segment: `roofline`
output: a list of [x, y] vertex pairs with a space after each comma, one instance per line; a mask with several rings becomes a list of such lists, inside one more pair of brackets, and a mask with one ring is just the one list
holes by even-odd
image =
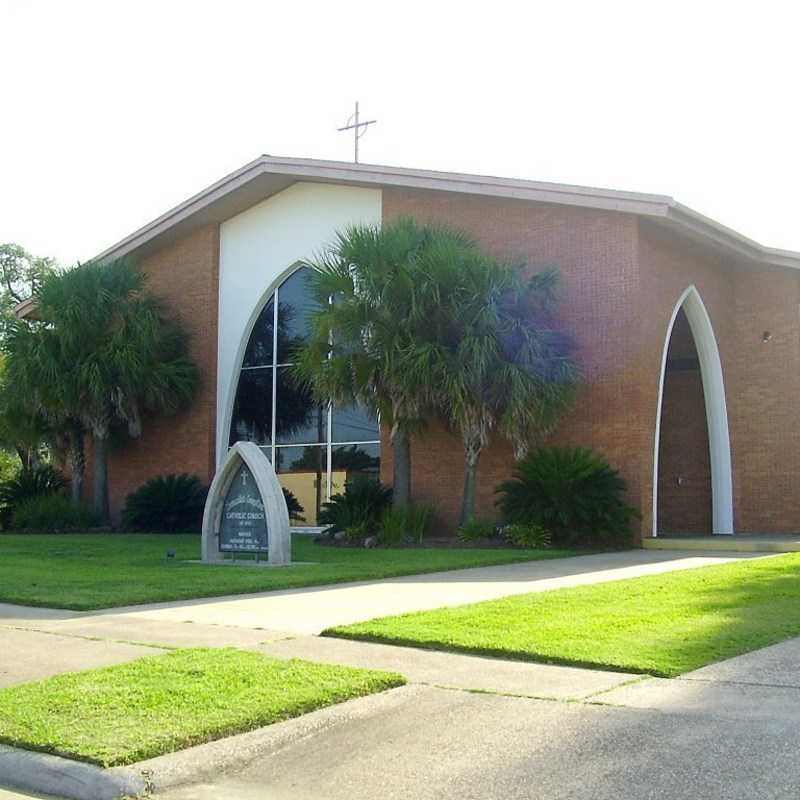
[[666, 222], [686, 234], [706, 240], [760, 264], [795, 268], [800, 268], [800, 252], [769, 248], [677, 202], [669, 196], [508, 178], [331, 161], [262, 155], [176, 206], [98, 255], [95, 260], [110, 260], [129, 255], [173, 228], [259, 177], [266, 175], [282, 176], [290, 179], [353, 184], [364, 186], [390, 186], [515, 199], [527, 201], [615, 211]]
[[18, 319], [24, 319], [29, 318], [34, 319], [36, 318], [35, 313], [37, 307], [37, 303], [35, 297], [29, 297], [19, 302], [13, 306], [13, 312]]

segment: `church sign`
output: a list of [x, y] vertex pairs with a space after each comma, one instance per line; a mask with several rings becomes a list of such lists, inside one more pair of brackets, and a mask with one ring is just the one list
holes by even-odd
[[240, 442], [232, 447], [214, 479], [207, 499], [203, 522], [202, 557], [205, 562], [222, 562], [226, 553], [235, 554], [255, 554], [256, 558], [266, 555], [270, 564], [277, 565], [291, 563], [291, 545], [288, 512], [284, 496], [271, 464], [262, 451], [252, 443]]
[[268, 532], [264, 505], [261, 499], [251, 471], [245, 462], [241, 463], [230, 484], [223, 505], [219, 531], [219, 550], [225, 552], [247, 552], [268, 553]]

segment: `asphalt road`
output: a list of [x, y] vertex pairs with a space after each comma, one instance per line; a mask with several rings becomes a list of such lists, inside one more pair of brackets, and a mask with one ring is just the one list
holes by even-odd
[[724, 714], [656, 710], [537, 700], [414, 685], [359, 702], [362, 713], [313, 730], [236, 772], [159, 795], [160, 800], [393, 800], [496, 799], [599, 800], [697, 799], [702, 800], [795, 800], [800, 794], [800, 745], [797, 739], [797, 715], [735, 720]]

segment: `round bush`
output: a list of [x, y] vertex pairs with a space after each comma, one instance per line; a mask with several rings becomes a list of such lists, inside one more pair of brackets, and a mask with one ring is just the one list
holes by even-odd
[[48, 464], [44, 464], [32, 469], [21, 468], [12, 478], [0, 483], [0, 521], [5, 529], [12, 525], [12, 517], [19, 504], [30, 498], [39, 498], [62, 492], [65, 486], [65, 480], [59, 471]]
[[550, 547], [552, 538], [550, 532], [538, 524], [531, 524], [516, 523], [505, 526], [502, 530], [502, 534], [508, 543], [514, 547], [529, 549], [544, 549]]
[[173, 474], [155, 477], [134, 492], [128, 495], [122, 514], [122, 523], [126, 530], [163, 533], [186, 532], [200, 532], [202, 525], [203, 511], [208, 490], [197, 477], [185, 473], [178, 475]]
[[493, 538], [496, 533], [496, 526], [494, 522], [473, 517], [458, 528], [457, 537], [460, 542], [467, 544], [484, 541]]
[[68, 497], [59, 492], [46, 495], [29, 497], [19, 502], [13, 510], [11, 524], [13, 529], [22, 531], [42, 533], [82, 532], [98, 524], [97, 517], [89, 509], [82, 505], [74, 507]]
[[331, 500], [324, 504], [319, 516], [319, 524], [329, 526], [329, 533], [351, 530], [353, 536], [359, 535], [365, 537], [378, 529], [382, 515], [391, 504], [392, 490], [381, 485], [379, 481], [366, 477], [360, 477], [346, 483], [344, 493], [332, 495]]
[[626, 485], [617, 471], [611, 468], [604, 458], [585, 448], [543, 447], [532, 452], [515, 466], [512, 479], [501, 483], [497, 489], [500, 496], [497, 502], [506, 522], [541, 526], [552, 533], [553, 543], [557, 545], [606, 546], [624, 546], [631, 542], [631, 521], [639, 516], [636, 510], [623, 501]]

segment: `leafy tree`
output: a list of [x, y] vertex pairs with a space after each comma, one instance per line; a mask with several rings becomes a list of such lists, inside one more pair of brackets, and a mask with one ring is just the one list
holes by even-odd
[[38, 465], [41, 446], [50, 433], [42, 417], [33, 410], [25, 407], [20, 393], [15, 391], [7, 378], [5, 357], [0, 353], [0, 448], [7, 452], [17, 454], [13, 457], [25, 468], [30, 469]]
[[531, 443], [548, 432], [563, 409], [570, 403], [578, 373], [572, 358], [573, 344], [552, 322], [557, 274], [550, 270], [525, 279], [520, 267], [496, 262], [471, 245], [457, 239], [439, 238], [422, 252], [415, 271], [418, 296], [435, 299], [435, 304], [419, 308], [415, 312], [426, 324], [416, 326], [416, 340], [407, 353], [405, 370], [427, 389], [429, 405], [435, 406], [461, 435], [465, 456], [465, 475], [459, 524], [466, 525], [475, 513], [478, 462], [495, 429], [511, 440], [517, 453], [523, 454]]
[[426, 309], [436, 304], [436, 298], [420, 299], [415, 264], [431, 240], [445, 233], [432, 228], [423, 228], [407, 217], [382, 227], [365, 225], [353, 226], [340, 233], [332, 247], [310, 265], [313, 270], [308, 282], [320, 309], [310, 317], [312, 334], [296, 354], [295, 373], [309, 384], [317, 400], [359, 404], [380, 415], [382, 424], [388, 427], [393, 454], [395, 506], [409, 503], [411, 482], [410, 435], [421, 427], [424, 415], [423, 394], [416, 376], [407, 369], [408, 352], [415, 342], [415, 326], [426, 323], [416, 311], [422, 302]]
[[93, 509], [102, 519], [108, 519], [108, 494], [107, 465], [109, 437], [114, 423], [126, 425], [130, 437], [141, 435], [143, 413], [172, 413], [190, 401], [198, 380], [197, 370], [186, 355], [186, 338], [180, 326], [166, 316], [158, 300], [145, 291], [144, 276], [129, 261], [121, 260], [107, 264], [91, 263], [46, 277], [36, 293], [39, 321], [17, 321], [11, 328], [8, 344], [8, 374], [17, 390], [29, 397], [34, 407], [45, 415], [74, 425], [73, 449], [82, 436], [78, 435], [78, 424], [91, 435], [93, 447]]
[[14, 318], [13, 307], [33, 295], [46, 277], [57, 270], [56, 262], [50, 258], [33, 256], [17, 243], [0, 244], [0, 322], [2, 326], [1, 335], [5, 328]]
[[[26, 406], [24, 397], [10, 385], [6, 378], [4, 361], [0, 359], [0, 448], [16, 454], [24, 467], [29, 469], [38, 465], [44, 449], [54, 447], [56, 433], [44, 418], [33, 409]], [[0, 344], [4, 339], [9, 328], [15, 319], [14, 308], [20, 302], [32, 296], [45, 277], [58, 269], [53, 259], [33, 256], [19, 245], [11, 243], [0, 244]]]
[[[84, 448], [85, 430], [68, 397], [63, 392], [63, 382], [44, 382], [34, 391], [20, 367], [22, 363], [33, 365], [44, 357], [32, 347], [38, 342], [35, 338], [19, 335], [27, 329], [27, 323], [18, 323], [9, 327], [6, 348], [10, 356], [0, 359], [0, 446], [15, 449], [25, 469], [33, 469], [41, 463], [43, 456], [52, 455], [57, 464], [69, 460], [72, 501], [76, 507], [80, 504], [85, 468], [85, 455]], [[15, 377], [10, 377], [6, 362], [15, 363]]]
[[349, 227], [313, 266], [311, 285], [321, 309], [312, 316], [312, 336], [298, 354], [296, 373], [311, 385], [316, 397], [359, 402], [378, 412], [390, 428], [394, 459], [394, 503], [404, 506], [410, 499], [409, 437], [432, 411], [440, 413], [461, 435], [465, 453], [465, 474], [461, 513], [462, 525], [474, 515], [478, 461], [494, 430], [511, 440], [518, 458], [546, 434], [570, 401], [577, 377], [570, 340], [553, 323], [557, 274], [549, 270], [525, 279], [519, 266], [499, 263], [484, 255], [470, 238], [457, 230], [433, 226], [420, 226], [411, 219], [402, 219], [383, 227], [361, 226]]

